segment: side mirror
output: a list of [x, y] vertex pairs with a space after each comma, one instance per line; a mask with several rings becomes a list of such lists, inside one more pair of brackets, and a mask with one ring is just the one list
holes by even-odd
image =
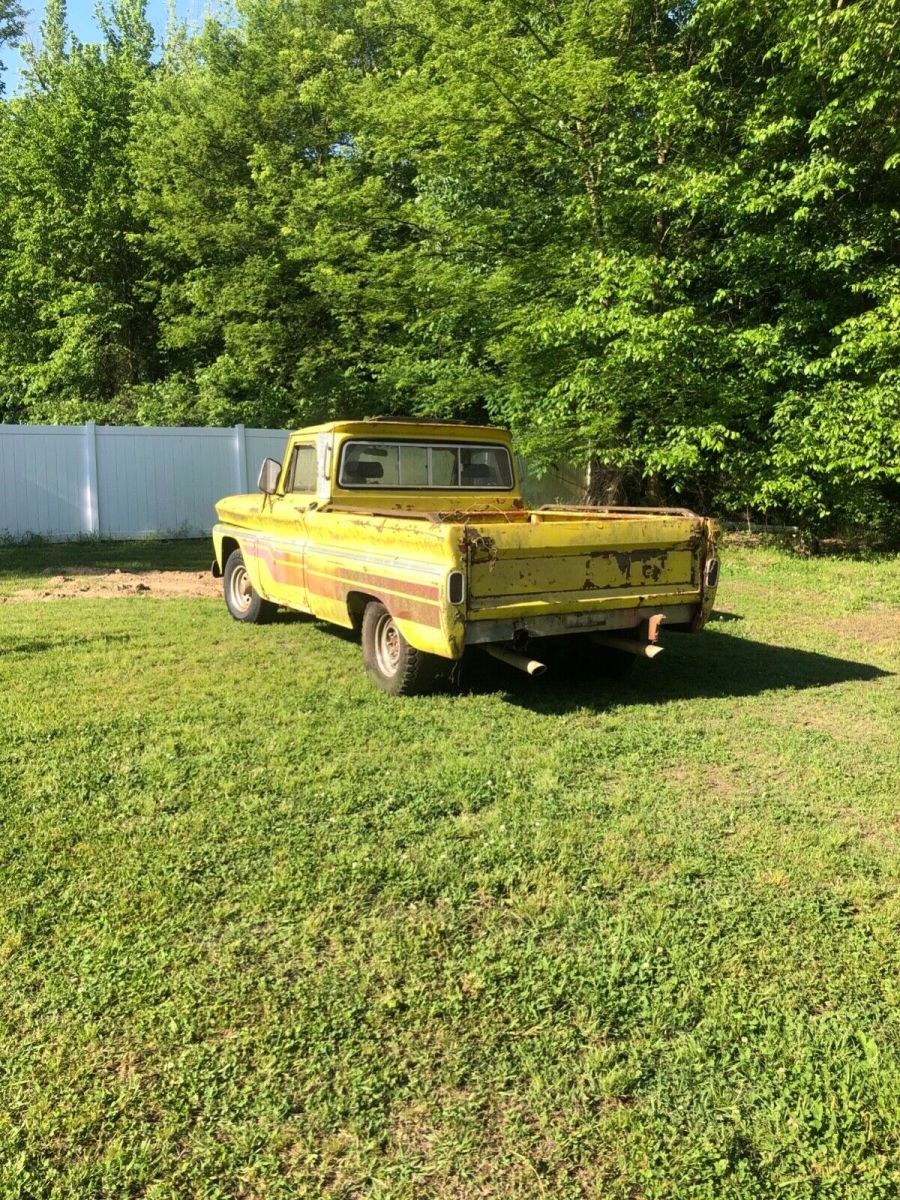
[[271, 495], [275, 493], [281, 470], [281, 464], [268, 456], [263, 462], [261, 466], [258, 478], [258, 487], [260, 491], [267, 495]]

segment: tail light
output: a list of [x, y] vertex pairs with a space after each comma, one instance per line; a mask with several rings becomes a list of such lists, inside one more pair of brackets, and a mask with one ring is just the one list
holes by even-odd
[[449, 573], [447, 580], [447, 594], [448, 600], [451, 604], [458, 605], [463, 603], [465, 599], [465, 578], [463, 572], [457, 570]]

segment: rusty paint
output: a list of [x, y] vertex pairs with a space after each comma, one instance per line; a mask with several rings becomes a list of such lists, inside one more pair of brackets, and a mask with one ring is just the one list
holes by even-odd
[[469, 565], [488, 564], [491, 570], [497, 558], [495, 539], [483, 533], [466, 523], [463, 527], [463, 534], [459, 543], [461, 551], [467, 558]]
[[329, 512], [336, 512], [356, 515], [364, 518], [373, 517], [421, 520], [436, 524], [441, 522], [440, 515], [436, 513], [413, 509], [411, 505], [404, 508], [386, 509], [370, 507], [345, 505], [333, 502], [329, 502], [320, 506], [318, 511], [322, 513]]
[[657, 613], [650, 617], [642, 624], [644, 627], [643, 639], [649, 643], [656, 643], [659, 637], [660, 627], [667, 618], [665, 613]]
[[468, 525], [475, 521], [482, 523], [520, 524], [530, 522], [530, 513], [518, 509], [506, 510], [493, 508], [488, 510], [465, 509], [439, 511], [434, 514], [435, 519], [443, 523]]
[[643, 579], [647, 581], [658, 582], [661, 576], [669, 554], [667, 550], [651, 549], [653, 550], [635, 550], [623, 552], [616, 552], [614, 556], [617, 566], [622, 575], [630, 582], [631, 571], [634, 566], [640, 565]]
[[614, 557], [619, 573], [629, 579], [632, 567], [641, 564], [643, 580], [658, 582], [665, 567], [670, 552], [689, 548], [686, 544], [679, 543], [667, 549], [636, 550], [616, 552], [601, 549], [589, 551], [587, 567], [590, 571], [590, 560]]
[[675, 507], [603, 506], [597, 505], [546, 504], [541, 506], [537, 511], [555, 513], [577, 512], [588, 514], [631, 517], [632, 516], [673, 516], [689, 518], [700, 521], [700, 516], [687, 508]]

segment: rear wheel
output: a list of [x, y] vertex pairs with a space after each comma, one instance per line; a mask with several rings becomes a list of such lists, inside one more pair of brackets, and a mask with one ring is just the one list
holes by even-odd
[[233, 619], [247, 623], [264, 623], [271, 620], [276, 610], [276, 606], [262, 598], [253, 587], [240, 550], [236, 548], [228, 557], [223, 574], [223, 588], [226, 605]]
[[437, 658], [413, 648], [403, 636], [387, 608], [379, 602], [372, 601], [365, 608], [362, 624], [362, 648], [366, 670], [370, 678], [379, 688], [393, 695], [421, 694], [432, 689], [436, 678]]

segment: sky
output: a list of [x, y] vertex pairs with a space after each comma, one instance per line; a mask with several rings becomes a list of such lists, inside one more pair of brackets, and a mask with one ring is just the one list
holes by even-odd
[[[99, 40], [99, 33], [95, 16], [96, 0], [68, 0], [67, 9], [69, 27], [80, 42], [89, 42]], [[5, 46], [0, 49], [0, 60], [6, 69], [2, 76], [7, 96], [14, 92], [19, 81], [22, 62], [20, 55], [11, 47]], [[165, 29], [168, 11], [167, 0], [148, 0], [147, 16], [159, 34]], [[39, 29], [43, 15], [44, 5], [40, 0], [31, 0], [33, 6], [26, 19], [25, 37], [37, 42], [39, 38]], [[207, 6], [200, 0], [176, 0], [178, 17], [196, 20]], [[29, 8], [29, 0], [22, 0], [23, 6]]]

